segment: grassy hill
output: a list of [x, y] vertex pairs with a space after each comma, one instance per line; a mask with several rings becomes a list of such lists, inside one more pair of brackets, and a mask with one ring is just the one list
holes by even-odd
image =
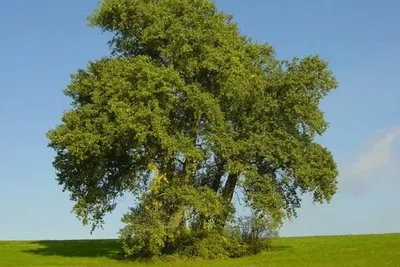
[[0, 242], [0, 267], [16, 266], [20, 267], [29, 266], [100, 267], [128, 266], [133, 267], [143, 266], [154, 267], [158, 266], [193, 267], [209, 266], [214, 267], [250, 267], [263, 266], [267, 267], [305, 266], [310, 267], [319, 266], [323, 267], [336, 266], [374, 266], [381, 267], [388, 266], [393, 267], [400, 266], [400, 234], [388, 234], [384, 235], [345, 236], [317, 237], [280, 238], [273, 241], [273, 250], [264, 252], [259, 255], [245, 258], [220, 261], [196, 261], [165, 263], [135, 263], [124, 261], [119, 252], [118, 243], [113, 240], [73, 241], [48, 241], [14, 242]]

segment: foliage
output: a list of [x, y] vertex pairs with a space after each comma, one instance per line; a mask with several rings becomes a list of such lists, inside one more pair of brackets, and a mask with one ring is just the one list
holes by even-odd
[[[191, 250], [198, 256], [208, 258], [215, 253], [222, 256], [242, 255], [231, 249], [260, 239], [254, 227], [260, 225], [272, 231], [279, 229], [284, 218], [295, 217], [301, 194], [312, 193], [316, 202], [329, 201], [336, 191], [337, 167], [330, 152], [315, 141], [315, 136], [323, 134], [328, 125], [319, 107], [320, 100], [338, 85], [335, 78], [327, 68], [327, 62], [315, 56], [285, 61], [277, 60], [271, 45], [253, 43], [250, 38], [241, 35], [231, 16], [218, 11], [214, 3], [207, 0], [104, 0], [89, 18], [91, 25], [113, 34], [110, 44], [112, 52], [110, 56], [89, 63], [87, 69], [80, 69], [75, 74], [64, 93], [72, 99], [72, 108], [63, 114], [62, 123], [48, 133], [50, 145], [57, 153], [54, 164], [59, 182], [75, 202], [74, 211], [84, 224], [90, 224], [94, 229], [101, 226], [105, 215], [115, 209], [117, 197], [131, 193], [137, 201], [122, 219], [127, 226], [120, 231], [125, 254], [151, 257]], [[254, 217], [250, 233], [241, 231], [239, 240], [229, 236], [220, 236], [228, 239], [226, 247], [214, 234], [223, 232], [235, 216], [235, 207], [231, 203], [236, 189], [243, 192], [243, 201]]]

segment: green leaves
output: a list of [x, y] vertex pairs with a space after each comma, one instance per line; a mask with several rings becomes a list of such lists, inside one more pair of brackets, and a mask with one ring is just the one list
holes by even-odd
[[102, 224], [104, 215], [114, 209], [117, 197], [127, 193], [133, 194], [139, 203], [122, 219], [127, 225], [121, 232], [125, 252], [130, 255], [143, 253], [150, 258], [182, 249], [178, 241], [190, 248], [196, 244], [208, 243], [213, 235], [221, 230], [236, 213], [231, 202], [234, 192], [240, 185], [244, 192], [243, 198], [259, 224], [273, 232], [279, 228], [284, 218], [296, 216], [296, 210], [300, 205], [300, 193], [312, 192], [317, 202], [329, 201], [336, 191], [337, 168], [330, 151], [313, 141], [316, 135], [323, 134], [328, 125], [319, 106], [321, 100], [337, 83], [326, 62], [317, 56], [281, 61], [276, 59], [272, 47], [267, 44], [257, 44], [241, 35], [231, 16], [218, 11], [213, 2], [206, 0], [104, 0], [89, 18], [91, 25], [112, 33], [111, 56], [89, 63], [85, 70], [79, 70], [71, 76], [71, 82], [64, 93], [72, 99], [72, 107], [62, 116], [62, 123], [48, 133], [50, 145], [57, 153], [54, 163], [57, 173], [57, 179], [75, 202], [74, 211], [84, 224], [91, 224], [93, 229]]

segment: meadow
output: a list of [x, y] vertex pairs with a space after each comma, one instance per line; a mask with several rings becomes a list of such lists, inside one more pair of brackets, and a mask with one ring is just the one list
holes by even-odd
[[400, 267], [400, 234], [386, 234], [382, 235], [340, 236], [281, 238], [272, 240], [272, 247], [270, 251], [265, 251], [258, 255], [244, 258], [218, 261], [191, 261], [144, 263], [126, 261], [121, 255], [117, 240], [88, 240], [66, 241], [26, 241], [0, 242], [0, 267], [49, 266], [78, 267], [117, 267], [122, 266], [137, 267], [141, 266], [154, 267], [160, 266], [191, 267], [209, 266], [214, 267], [254, 267], [262, 266], [268, 267], [305, 266], [309, 267], [320, 266], [355, 266]]

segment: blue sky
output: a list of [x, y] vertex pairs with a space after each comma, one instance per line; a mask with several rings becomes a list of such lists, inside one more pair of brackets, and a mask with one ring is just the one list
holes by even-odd
[[[400, 79], [398, 63], [400, 59], [400, 15], [400, 1], [346, 0], [273, 0], [217, 0], [217, 5], [226, 12], [233, 13], [243, 33], [260, 42], [267, 42], [275, 47], [278, 58], [289, 59], [294, 56], [303, 57], [312, 54], [319, 54], [328, 61], [340, 84], [339, 88], [330, 94], [321, 104], [331, 128], [319, 141], [331, 149], [340, 167], [339, 190], [330, 205], [313, 205], [310, 199], [306, 196], [297, 219], [284, 225], [281, 231], [282, 236], [400, 232], [400, 195], [397, 191], [400, 187]], [[43, 0], [13, 0], [2, 3], [0, 22], [1, 41], [0, 46], [0, 208], [0, 239], [6, 240], [23, 239], [28, 240], [43, 239], [106, 238], [116, 237], [121, 224], [119, 219], [130, 202], [123, 199], [115, 213], [107, 217], [105, 229], [90, 235], [88, 228], [83, 227], [70, 211], [73, 204], [57, 184], [51, 163], [55, 154], [47, 147], [46, 132], [60, 122], [62, 111], [68, 108], [69, 99], [63, 96], [62, 91], [69, 81], [69, 74], [85, 66], [87, 62], [108, 54], [107, 37], [98, 30], [87, 26], [86, 16], [98, 5], [96, 0], [73, 0], [65, 1]]]

